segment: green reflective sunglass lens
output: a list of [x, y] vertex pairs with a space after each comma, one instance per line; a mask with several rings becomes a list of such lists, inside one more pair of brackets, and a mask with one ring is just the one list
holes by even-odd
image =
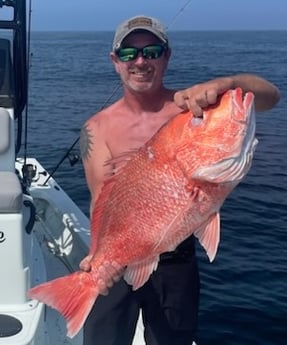
[[138, 54], [138, 50], [135, 48], [121, 48], [123, 49], [119, 49], [118, 53], [118, 57], [119, 57], [121, 61], [126, 62], [126, 61], [130, 61], [136, 58]]
[[143, 57], [149, 59], [156, 59], [160, 57], [162, 55], [163, 51], [163, 47], [161, 46], [150, 46], [143, 48]]
[[165, 46], [161, 45], [150, 45], [142, 48], [138, 48], [132, 47], [121, 48], [117, 50], [117, 54], [120, 60], [124, 62], [132, 61], [133, 60], [137, 58], [139, 53], [142, 53], [142, 56], [147, 59], [155, 59], [160, 58], [165, 49]]

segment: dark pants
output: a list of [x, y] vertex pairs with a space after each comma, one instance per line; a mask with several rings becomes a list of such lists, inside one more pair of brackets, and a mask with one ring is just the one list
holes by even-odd
[[143, 287], [135, 291], [123, 280], [114, 285], [111, 289], [108, 296], [99, 296], [84, 326], [84, 345], [131, 345], [133, 340], [140, 309], [142, 310], [142, 314], [144, 326], [144, 336], [147, 345], [191, 345], [195, 337], [197, 329], [199, 290], [199, 277], [194, 247], [194, 238], [186, 240], [172, 255], [170, 253], [162, 255], [158, 268]]

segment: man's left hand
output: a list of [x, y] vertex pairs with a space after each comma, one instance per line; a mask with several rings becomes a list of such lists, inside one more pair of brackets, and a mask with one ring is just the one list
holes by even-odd
[[224, 78], [218, 78], [210, 81], [195, 85], [186, 89], [182, 90], [176, 92], [174, 96], [174, 100], [177, 106], [185, 110], [190, 110], [195, 117], [201, 117], [203, 113], [203, 109], [210, 105], [212, 105], [216, 103], [219, 96], [226, 91], [232, 87], [232, 78], [226, 77]]

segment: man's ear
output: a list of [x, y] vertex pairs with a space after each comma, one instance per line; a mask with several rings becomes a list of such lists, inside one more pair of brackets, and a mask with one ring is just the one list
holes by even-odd
[[119, 60], [116, 54], [114, 53], [116, 52], [110, 52], [110, 57], [114, 65], [114, 67], [117, 73], [119, 73], [118, 66], [118, 62]]
[[165, 53], [166, 57], [169, 59], [171, 56], [172, 51], [171, 48], [168, 48]]

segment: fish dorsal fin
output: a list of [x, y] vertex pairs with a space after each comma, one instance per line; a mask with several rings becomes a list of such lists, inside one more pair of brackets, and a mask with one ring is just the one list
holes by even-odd
[[98, 241], [100, 234], [101, 224], [103, 219], [105, 206], [106, 202], [109, 200], [110, 194], [111, 191], [114, 184], [114, 180], [113, 177], [112, 177], [105, 181], [105, 182], [102, 188], [99, 196], [94, 207], [91, 219], [90, 228], [91, 233], [90, 236], [91, 240], [90, 246], [89, 255], [92, 256], [94, 255], [97, 248], [98, 242]]
[[198, 239], [200, 243], [206, 251], [206, 252], [211, 263], [213, 261], [216, 255], [220, 239], [220, 216], [219, 211], [212, 216], [211, 217], [207, 223], [207, 224], [201, 227], [194, 232], [194, 234]]
[[118, 155], [117, 156], [107, 160], [105, 163], [105, 166], [111, 166], [111, 168], [110, 170], [112, 175], [110, 176], [113, 176], [119, 173], [126, 164], [127, 163], [134, 158], [134, 156], [142, 149], [131, 149]]
[[159, 258], [159, 256], [153, 256], [139, 262], [133, 263], [134, 264], [128, 266], [125, 272], [124, 277], [127, 283], [133, 286], [133, 290], [136, 290], [145, 284], [145, 283], [149, 278], [153, 271], [157, 269]]

